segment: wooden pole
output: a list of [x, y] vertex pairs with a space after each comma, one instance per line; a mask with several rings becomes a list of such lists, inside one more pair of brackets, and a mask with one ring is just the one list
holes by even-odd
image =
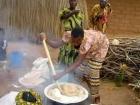
[[[56, 72], [53, 64], [52, 61], [48, 48], [48, 47], [45, 40], [43, 40], [43, 43], [45, 51], [49, 61], [53, 75], [56, 75]], [[63, 93], [59, 83], [57, 82], [59, 81], [55, 81], [57, 86], [61, 93]]]

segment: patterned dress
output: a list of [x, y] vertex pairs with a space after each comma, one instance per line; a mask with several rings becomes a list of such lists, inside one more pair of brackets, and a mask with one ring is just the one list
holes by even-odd
[[[76, 58], [78, 54], [77, 50], [69, 43], [66, 44], [60, 48], [60, 52], [59, 55], [58, 60], [60, 64], [69, 65], [73, 63]], [[64, 30], [67, 31], [71, 31], [73, 28], [78, 27], [82, 27], [83, 15], [80, 11], [78, 14], [75, 14], [70, 17], [66, 19], [62, 19], [61, 21], [63, 24]], [[65, 8], [59, 13], [60, 17], [61, 17], [67, 13], [71, 12], [72, 11], [68, 8]]]
[[97, 4], [92, 8], [90, 16], [90, 21], [91, 25], [93, 28], [101, 31], [104, 32], [107, 30], [102, 28], [104, 28], [104, 24], [105, 26], [108, 22], [108, 18], [111, 12], [111, 6], [108, 2], [106, 6], [103, 10], [100, 6], [100, 4]]
[[[91, 94], [94, 95], [98, 94], [99, 90], [100, 80], [100, 70], [102, 66], [102, 63], [104, 60], [108, 51], [109, 45], [109, 41], [105, 34], [103, 34], [99, 31], [91, 30], [87, 30], [83, 31], [85, 32], [84, 38], [80, 47], [79, 52], [81, 54], [86, 54], [86, 56], [84, 60], [76, 72], [76, 76], [82, 80], [86, 81], [91, 91]], [[65, 43], [70, 42], [71, 38], [71, 37], [70, 33], [65, 33], [62, 39]]]

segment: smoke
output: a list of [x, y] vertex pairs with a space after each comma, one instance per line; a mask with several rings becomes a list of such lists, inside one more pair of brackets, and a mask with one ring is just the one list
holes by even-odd
[[[7, 59], [8, 63], [7, 68], [8, 69], [11, 71], [15, 70], [17, 73], [13, 75], [17, 78], [17, 80], [13, 81], [18, 83], [18, 78], [22, 76], [26, 73], [30, 71], [32, 67], [32, 62], [38, 58], [39, 57], [46, 57], [45, 51], [44, 50], [43, 45], [35, 44], [38, 42], [37, 35], [40, 32], [34, 31], [33, 33], [33, 30], [27, 25], [26, 27], [22, 28], [15, 27], [14, 25], [10, 25], [10, 21], [9, 19], [10, 15], [10, 11], [9, 8], [5, 8], [1, 10], [0, 11], [0, 23], [1, 23], [0, 27], [1, 27], [5, 29], [6, 39], [8, 41], [7, 54]], [[66, 67], [62, 65], [58, 67], [59, 64], [57, 62], [58, 53], [58, 49], [56, 50], [50, 48], [51, 57], [55, 63], [54, 64], [57, 72], [59, 72], [64, 71]], [[15, 59], [17, 59], [17, 57], [21, 57], [22, 62], [19, 62], [20, 66], [19, 67], [15, 67], [13, 68], [10, 66], [9, 65], [13, 63], [13, 59], [10, 58], [10, 55], [14, 53], [12, 52], [19, 52], [17, 53], [22, 55], [20, 56], [15, 55]], [[43, 29], [45, 29], [48, 25], [52, 28], [48, 28], [47, 30], [50, 29], [50, 33], [48, 30], [47, 34], [51, 37], [55, 35], [51, 32], [54, 31], [56, 32], [54, 33], [59, 33], [57, 32], [59, 28], [57, 26], [54, 30], [53, 27], [56, 25], [58, 25], [56, 21], [53, 20], [53, 25], [51, 25], [47, 23], [45, 24]], [[69, 73], [63, 77], [58, 81], [62, 82], [75, 82], [73, 73]], [[42, 96], [44, 96], [43, 90], [49, 83], [53, 83], [49, 81], [45, 81], [47, 82], [44, 84], [39, 85], [37, 88], [38, 92], [41, 93]], [[36, 24], [37, 29], [41, 27], [41, 24]], [[18, 22], [18, 20], [13, 20], [15, 21], [13, 22]], [[44, 17], [44, 21], [46, 19], [45, 15]], [[22, 7], [21, 9], [24, 11], [25, 11]], [[35, 23], [32, 20], [31, 23]], [[44, 24], [45, 22], [41, 20], [43, 23]], [[50, 15], [54, 17], [56, 16], [52, 15]], [[42, 9], [43, 11], [45, 10], [43, 9]], [[58, 12], [56, 11], [55, 11], [56, 13]], [[20, 15], [19, 18], [21, 18]], [[61, 2], [60, 4], [62, 5]], [[57, 8], [52, 8], [55, 9]], [[89, 104], [84, 104], [87, 105]], [[51, 10], [50, 8], [49, 10]], [[50, 13], [52, 13], [51, 11]], [[47, 14], [46, 16], [48, 16]], [[14, 19], [14, 17], [12, 18]], [[29, 19], [28, 17], [27, 19]], [[22, 23], [24, 23], [23, 21]], [[35, 32], [37, 33], [34, 33]]]
[[[37, 59], [39, 57], [46, 57], [46, 56], [43, 45], [41, 44], [32, 43], [31, 39], [30, 41], [28, 35], [29, 34], [34, 34], [27, 30], [19, 30], [16, 28], [14, 28], [14, 30], [9, 29], [11, 28], [6, 28], [8, 29], [5, 29], [8, 42], [7, 53], [7, 59], [10, 63], [11, 60], [9, 56], [10, 55], [14, 53], [12, 52], [17, 52], [22, 55], [20, 56], [15, 55], [17, 56], [15, 57], [21, 57], [22, 59], [21, 66], [16, 68], [13, 68], [9, 66], [8, 69], [11, 71], [15, 71], [18, 73], [14, 76], [19, 77], [10, 84], [17, 88], [21, 86], [22, 85], [18, 83], [18, 78], [19, 78], [23, 76], [27, 73], [31, 71], [33, 61]], [[66, 66], [60, 65], [59, 65], [57, 61], [58, 53], [58, 49], [48, 48], [50, 49], [50, 53], [54, 63], [55, 68], [57, 73], [64, 71], [66, 68]], [[73, 73], [68, 73], [68, 74], [62, 77], [59, 81], [60, 82], [72, 82], [78, 84], [82, 84], [79, 81], [75, 82], [75, 78]], [[40, 86], [35, 87], [35, 89], [42, 95], [40, 96], [44, 96], [44, 91], [45, 87], [52, 83], [53, 83], [51, 75], [50, 74], [50, 78], [49, 82], [47, 79], [46, 82], [43, 84], [38, 85]], [[44, 104], [45, 102], [46, 97], [41, 97], [44, 99]], [[11, 38], [12, 37], [9, 35], [15, 36]], [[51, 33], [48, 34], [51, 36]], [[51, 67], [50, 70], [51, 72]], [[15, 58], [14, 60], [16, 60]], [[26, 88], [28, 88], [27, 86]], [[85, 105], [87, 105], [86, 103]], [[21, 37], [18, 37], [19, 36]]]

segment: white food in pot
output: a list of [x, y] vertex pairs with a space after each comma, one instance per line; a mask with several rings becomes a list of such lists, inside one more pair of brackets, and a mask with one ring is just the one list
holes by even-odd
[[[61, 84], [61, 88], [63, 92], [61, 93], [59, 89], [58, 89], [56, 85], [54, 87], [54, 85], [50, 88], [46, 89], [45, 93], [46, 92], [48, 93], [46, 93], [47, 95], [46, 96], [50, 99], [54, 100], [54, 101], [67, 104], [68, 102], [68, 104], [71, 103], [76, 103], [80, 102], [84, 100], [88, 97], [88, 92], [84, 89], [79, 87], [81, 86], [72, 84], [67, 83], [69, 84]], [[75, 91], [75, 95], [74, 93]]]
[[83, 97], [81, 96], [69, 96], [61, 94], [61, 93], [58, 88], [53, 88], [55, 89], [50, 90], [51, 96], [52, 97], [57, 100], [59, 100], [63, 102], [63, 103], [72, 102], [70, 101], [74, 102], [81, 99]]

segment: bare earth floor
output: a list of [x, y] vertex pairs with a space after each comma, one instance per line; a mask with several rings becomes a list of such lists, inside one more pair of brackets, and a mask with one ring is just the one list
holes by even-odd
[[[125, 85], [122, 87], [116, 87], [114, 83], [107, 80], [105, 80], [101, 82], [101, 85], [100, 92], [103, 105], [137, 105], [135, 101], [134, 100], [134, 93]], [[28, 66], [30, 66], [33, 60], [35, 60], [37, 57], [44, 56], [44, 51], [41, 45], [35, 45], [27, 43], [10, 43], [8, 49], [8, 53], [9, 53], [13, 51], [18, 50], [21, 48], [22, 48], [22, 52], [23, 50], [25, 54], [26, 52], [26, 56], [30, 56], [32, 58], [29, 58], [28, 62]], [[11, 84], [14, 82], [12, 81], [16, 81], [17, 77], [16, 70], [14, 70], [9, 72], [7, 71], [0, 71], [0, 83], [1, 81], [0, 90], [0, 96], [2, 96], [12, 90], [12, 87], [15, 90]], [[57, 59], [58, 50], [50, 49], [51, 55], [55, 61], [56, 57]]]

